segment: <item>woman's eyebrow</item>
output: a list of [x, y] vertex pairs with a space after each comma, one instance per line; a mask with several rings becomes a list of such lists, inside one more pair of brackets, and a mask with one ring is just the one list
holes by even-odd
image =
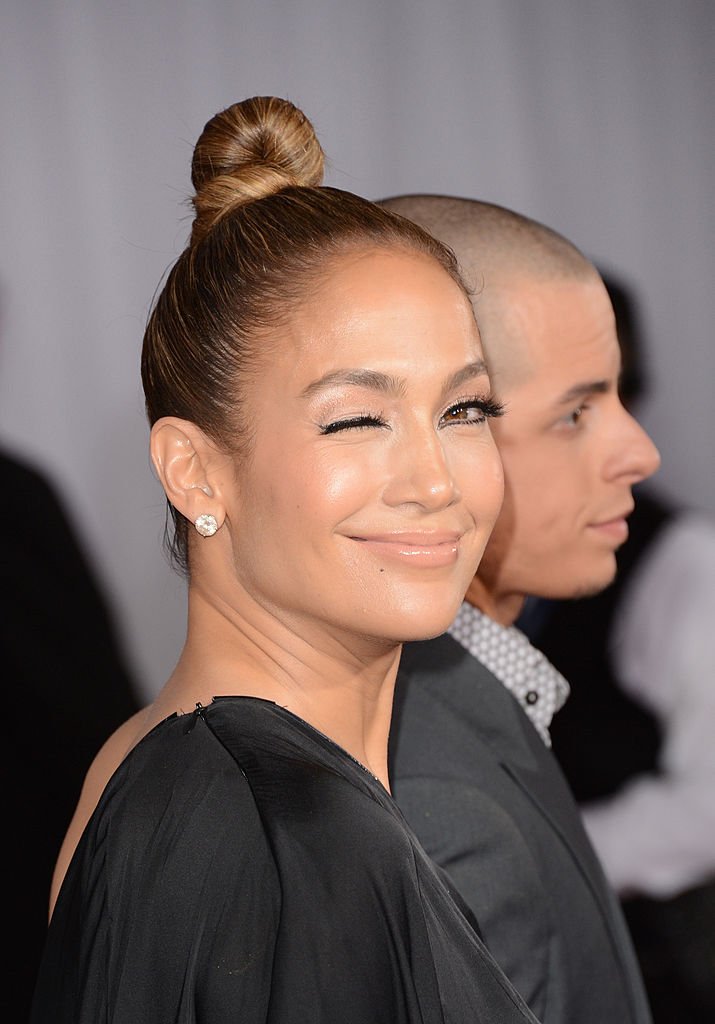
[[488, 371], [486, 363], [483, 359], [478, 359], [466, 365], [459, 370], [449, 376], [445, 381], [442, 388], [442, 396], [445, 397], [449, 393], [459, 388], [463, 385], [479, 377], [487, 375]]
[[366, 388], [382, 393], [399, 395], [404, 393], [406, 385], [404, 379], [373, 370], [362, 368], [349, 368], [330, 372], [308, 384], [301, 393], [301, 397], [306, 398], [332, 387], [347, 385]]
[[[308, 398], [328, 388], [348, 385], [366, 388], [383, 394], [396, 395], [404, 395], [406, 388], [406, 381], [402, 378], [379, 371], [362, 368], [348, 368], [329, 372], [308, 384], [301, 393], [301, 397]], [[442, 393], [445, 394], [457, 388], [468, 381], [487, 373], [486, 363], [480, 359], [468, 364], [449, 376], [443, 384]]]

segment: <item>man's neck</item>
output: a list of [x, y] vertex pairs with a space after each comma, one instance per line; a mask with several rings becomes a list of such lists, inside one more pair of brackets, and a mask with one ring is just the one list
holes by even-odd
[[471, 582], [465, 596], [465, 600], [484, 614], [503, 626], [511, 626], [517, 619], [524, 605], [525, 595], [511, 593], [497, 594], [491, 591], [479, 577], [475, 576]]

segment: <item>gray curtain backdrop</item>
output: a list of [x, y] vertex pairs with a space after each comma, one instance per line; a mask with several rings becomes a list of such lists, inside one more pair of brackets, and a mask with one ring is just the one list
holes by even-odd
[[[207, 118], [236, 99], [267, 93], [290, 97], [312, 118], [331, 162], [327, 182], [374, 198], [406, 191], [442, 192], [483, 198], [510, 206], [560, 229], [598, 262], [624, 277], [642, 303], [653, 386], [640, 414], [662, 450], [661, 486], [676, 498], [715, 512], [715, 414], [713, 141], [715, 6], [711, 0], [205, 0], [127, 0], [114, 4], [88, 0], [7, 0], [0, 15], [0, 226], [0, 443], [36, 463], [57, 483], [97, 565], [147, 696], [159, 689], [179, 653], [185, 626], [185, 591], [161, 552], [164, 500], [150, 468], [138, 368], [143, 326], [158, 282], [185, 244], [189, 227], [189, 166], [193, 144]], [[22, 508], [4, 494], [4, 544], [22, 527]]]

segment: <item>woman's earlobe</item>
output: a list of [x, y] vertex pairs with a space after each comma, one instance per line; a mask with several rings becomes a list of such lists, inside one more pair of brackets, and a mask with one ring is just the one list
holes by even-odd
[[205, 513], [198, 516], [194, 522], [194, 526], [198, 534], [205, 538], [213, 536], [220, 528], [217, 520], [214, 515]]
[[152, 462], [169, 501], [183, 516], [191, 522], [202, 536], [211, 536], [219, 529], [225, 517], [225, 511], [215, 482], [209, 482], [216, 457], [216, 448], [196, 424], [174, 417], [163, 417], [152, 426], [150, 446]]

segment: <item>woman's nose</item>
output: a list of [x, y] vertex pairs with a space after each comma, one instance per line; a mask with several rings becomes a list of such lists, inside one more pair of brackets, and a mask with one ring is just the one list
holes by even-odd
[[435, 510], [448, 506], [460, 498], [460, 493], [439, 435], [433, 430], [412, 432], [394, 449], [390, 480], [383, 493], [384, 500], [390, 505], [415, 504], [429, 510]]

